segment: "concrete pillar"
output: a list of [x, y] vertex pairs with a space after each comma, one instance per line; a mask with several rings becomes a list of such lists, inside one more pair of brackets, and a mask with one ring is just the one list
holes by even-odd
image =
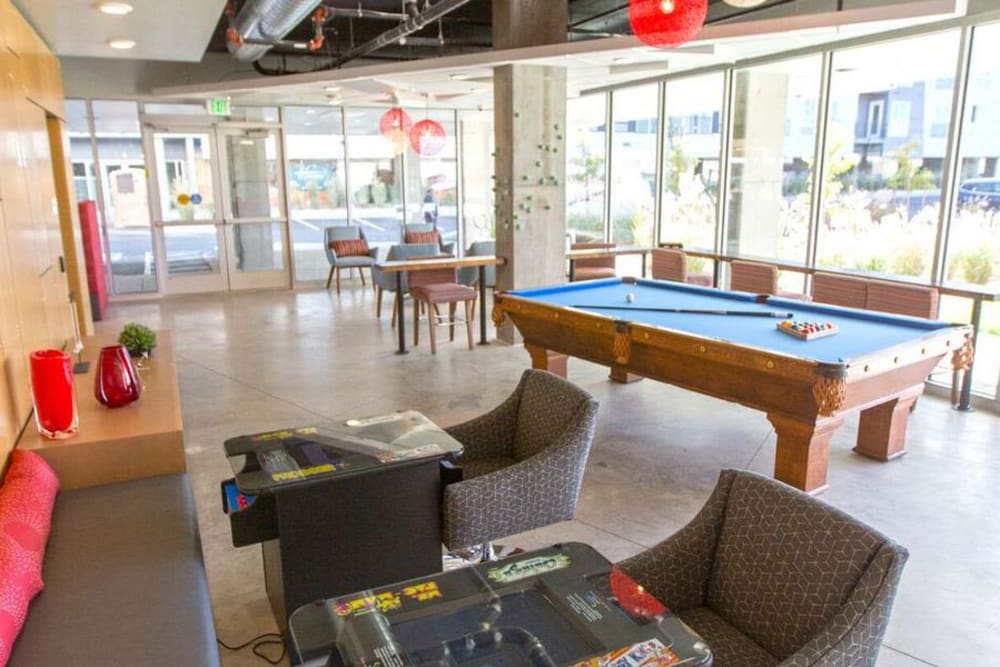
[[566, 42], [568, 27], [568, 2], [553, 0], [492, 0], [492, 12], [493, 49], [510, 49]]
[[738, 73], [736, 83], [736, 108], [734, 116], [733, 155], [740, 162], [733, 166], [742, 170], [741, 189], [734, 193], [730, 216], [727, 252], [742, 255], [773, 256], [777, 248], [778, 221], [782, 204], [783, 174], [783, 162], [788, 95], [788, 75], [781, 72], [750, 71]]
[[[563, 68], [531, 65], [505, 65], [494, 69], [496, 226], [497, 254], [507, 258], [508, 263], [498, 270], [498, 289], [505, 290], [555, 284], [565, 281], [565, 217], [566, 73]], [[514, 343], [516, 333], [508, 321], [498, 334], [501, 340]]]

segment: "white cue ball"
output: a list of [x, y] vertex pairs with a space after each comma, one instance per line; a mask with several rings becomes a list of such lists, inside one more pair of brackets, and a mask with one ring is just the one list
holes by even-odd
[[633, 293], [630, 292], [625, 295], [625, 301], [629, 303], [631, 303], [634, 301], [635, 297]]

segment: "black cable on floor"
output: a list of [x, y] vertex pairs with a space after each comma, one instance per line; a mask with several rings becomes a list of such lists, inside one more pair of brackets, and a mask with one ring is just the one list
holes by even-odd
[[[270, 632], [268, 633], [263, 633], [241, 644], [234, 646], [230, 646], [221, 639], [217, 638], [217, 643], [224, 648], [231, 651], [239, 651], [251, 645], [252, 653], [272, 665], [278, 665], [285, 658], [286, 645], [282, 634]], [[261, 647], [275, 645], [281, 645], [281, 652], [276, 659], [272, 659], [261, 651]]]

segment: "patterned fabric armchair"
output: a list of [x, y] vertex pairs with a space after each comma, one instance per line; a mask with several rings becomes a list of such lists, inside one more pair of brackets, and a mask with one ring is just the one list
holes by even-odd
[[689, 524], [660, 544], [618, 564], [701, 635], [716, 654], [715, 667], [800, 666], [844, 667], [874, 666], [888, 621], [897, 586], [908, 552], [888, 538], [827, 504], [771, 479], [749, 472], [725, 470], [704, 508]]
[[462, 467], [464, 480], [445, 486], [443, 504], [443, 543], [451, 550], [487, 543], [496, 539], [573, 518], [586, 464], [593, 439], [598, 402], [570, 382], [544, 371], [526, 370], [511, 396], [489, 413], [446, 430], [464, 445], [464, 451], [457, 461]]

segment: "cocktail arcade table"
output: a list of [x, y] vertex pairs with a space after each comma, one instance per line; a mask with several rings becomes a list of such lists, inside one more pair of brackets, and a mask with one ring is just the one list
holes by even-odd
[[709, 666], [713, 656], [708, 646], [645, 590], [589, 546], [581, 543], [568, 543], [500, 560], [308, 604], [293, 613], [289, 623], [294, 659], [311, 666], [358, 667], [365, 665], [516, 665], [602, 667]]
[[234, 547], [261, 543], [267, 593], [280, 628], [286, 627], [288, 613], [311, 601], [441, 570], [441, 458], [461, 452], [463, 446], [418, 412], [408, 411], [323, 427], [303, 427], [241, 436], [225, 441], [225, 449], [236, 478], [222, 482], [223, 507], [230, 518]]

